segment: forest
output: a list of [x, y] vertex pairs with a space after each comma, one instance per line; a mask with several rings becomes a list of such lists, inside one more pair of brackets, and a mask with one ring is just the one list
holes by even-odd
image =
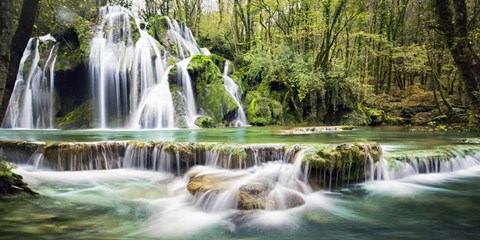
[[0, 0], [0, 239], [306, 239], [479, 239], [480, 227], [480, 0]]
[[[76, 89], [58, 90], [71, 95], [86, 87], [71, 82], [88, 77], [84, 73], [88, 65], [88, 53], [100, 7], [106, 5], [119, 5], [135, 10], [139, 18], [148, 23], [146, 29], [154, 28], [158, 16], [168, 16], [190, 28], [199, 46], [206, 48], [214, 55], [233, 62], [232, 79], [241, 87], [243, 106], [250, 123], [254, 125], [314, 125], [333, 124], [356, 125], [425, 125], [437, 130], [478, 130], [480, 119], [480, 61], [478, 53], [480, 49], [480, 2], [473, 0], [358, 0], [161, 0], [143, 1], [121, 0], [27, 0], [21, 1], [3, 0], [0, 30], [0, 82], [2, 93], [1, 115], [4, 115], [16, 81], [20, 60], [29, 38], [50, 33], [61, 44], [55, 71], [56, 76], [64, 76], [66, 83], [58, 83], [57, 88], [68, 89], [69, 85]], [[57, 119], [64, 118], [71, 112], [85, 107], [85, 97], [73, 96], [68, 107], [63, 107], [56, 114]]]

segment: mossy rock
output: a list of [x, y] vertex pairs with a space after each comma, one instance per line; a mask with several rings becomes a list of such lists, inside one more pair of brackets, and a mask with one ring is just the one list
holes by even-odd
[[78, 65], [87, 63], [89, 58], [91, 41], [94, 36], [94, 23], [91, 22], [77, 15], [76, 14], [72, 23], [68, 23], [57, 26], [52, 30], [52, 35], [56, 38], [58, 42], [62, 43], [58, 50], [57, 58], [55, 66], [55, 71], [70, 71], [76, 68]]
[[93, 106], [91, 102], [92, 101], [86, 101], [81, 105], [76, 108], [71, 112], [69, 113], [64, 117], [58, 120], [57, 123], [58, 128], [65, 129], [82, 129], [89, 128], [93, 127], [92, 119], [93, 111]]
[[386, 114], [385, 119], [385, 123], [389, 125], [402, 125], [407, 123], [406, 119], [400, 116], [390, 115], [391, 114]]
[[373, 162], [379, 161], [382, 154], [382, 150], [378, 144], [373, 142], [366, 142], [364, 143], [358, 143], [334, 145], [318, 146], [312, 151], [308, 152], [302, 160], [303, 163], [315, 168], [325, 168], [330, 169], [347, 167], [353, 164], [358, 164], [363, 166], [368, 157], [371, 157]]
[[283, 114], [283, 110], [281, 105], [279, 102], [263, 97], [257, 98], [252, 100], [249, 105], [247, 112], [247, 114], [250, 124], [259, 126], [276, 125], [280, 125], [283, 120], [282, 116]]
[[164, 38], [164, 35], [168, 29], [168, 20], [166, 16], [156, 15], [154, 16], [153, 16], [148, 19], [147, 30], [149, 34], [159, 41]]
[[385, 111], [372, 108], [370, 108], [362, 105], [360, 108], [365, 114], [367, 118], [368, 124], [369, 125], [379, 125], [383, 123], [385, 119]]
[[215, 128], [216, 126], [214, 121], [211, 117], [205, 116], [199, 116], [195, 121], [195, 125], [202, 128]]
[[215, 55], [194, 55], [192, 58], [187, 68], [188, 68], [189, 73], [192, 77], [196, 90], [197, 102], [201, 108], [205, 110], [210, 117], [212, 117], [216, 124], [230, 121], [229, 116], [234, 115], [238, 108], [238, 106], [233, 98], [226, 90], [224, 86], [224, 80], [221, 71], [214, 61]]
[[357, 108], [352, 110], [341, 117], [340, 123], [346, 125], [351, 125], [360, 126], [367, 125], [374, 126], [382, 124], [385, 120], [385, 111], [371, 108], [359, 104]]
[[0, 161], [0, 197], [4, 196], [21, 195], [34, 195], [38, 194], [31, 190], [25, 182], [23, 182], [23, 177], [10, 171], [16, 167], [11, 163], [3, 161]]

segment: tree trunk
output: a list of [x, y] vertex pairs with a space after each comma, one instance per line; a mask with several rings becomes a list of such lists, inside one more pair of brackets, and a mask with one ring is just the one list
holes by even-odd
[[18, 69], [23, 52], [27, 45], [32, 32], [35, 20], [37, 15], [39, 4], [39, 0], [24, 0], [23, 3], [21, 13], [16, 31], [15, 32], [11, 41], [10, 52], [10, 59], [8, 68], [7, 79], [5, 86], [4, 92], [0, 108], [0, 112], [2, 119], [8, 106], [9, 102], [16, 80]]
[[466, 92], [472, 113], [471, 123], [474, 124], [474, 128], [480, 128], [480, 78], [480, 58], [473, 52], [468, 39], [468, 14], [466, 2], [465, 0], [456, 0], [452, 1], [446, 0], [436, 0], [436, 6], [435, 7], [439, 24], [442, 28], [445, 35], [446, 41], [458, 69], [466, 86]]
[[7, 80], [9, 60], [10, 60], [10, 46], [13, 29], [12, 2], [11, 0], [0, 0], [0, 9], [2, 9], [2, 13], [0, 15], [0, 99], [2, 99], [4, 91], [5, 84]]

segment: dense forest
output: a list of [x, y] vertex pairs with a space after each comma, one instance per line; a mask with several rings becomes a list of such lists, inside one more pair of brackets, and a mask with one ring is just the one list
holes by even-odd
[[[68, 80], [77, 81], [88, 64], [88, 50], [99, 8], [107, 4], [123, 6], [135, 10], [144, 21], [154, 25], [156, 16], [167, 16], [186, 24], [192, 31], [199, 45], [209, 49], [211, 53], [232, 61], [235, 69], [232, 77], [243, 89], [243, 105], [251, 125], [301, 125], [338, 124], [367, 125], [426, 125], [434, 129], [479, 129], [480, 118], [480, 2], [476, 0], [229, 0], [151, 0], [138, 5], [140, 1], [120, 0], [26, 0], [22, 1], [2, 0], [0, 23], [0, 82], [3, 98], [1, 110], [4, 114], [14, 86], [21, 56], [30, 37], [50, 33], [62, 44], [58, 55], [64, 57], [56, 67], [59, 75], [72, 72]], [[79, 87], [69, 82], [58, 87], [71, 90], [63, 90], [64, 94], [75, 94]], [[70, 108], [78, 107], [85, 100], [75, 96]], [[63, 110], [57, 116], [66, 116], [69, 111]]]

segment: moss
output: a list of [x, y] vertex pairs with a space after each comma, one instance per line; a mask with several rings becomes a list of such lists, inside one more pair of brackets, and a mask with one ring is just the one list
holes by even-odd
[[283, 120], [282, 118], [283, 112], [281, 104], [277, 101], [262, 97], [258, 98], [252, 100], [249, 105], [247, 112], [247, 114], [250, 124], [255, 125], [261, 126], [272, 125], [280, 125]]
[[75, 69], [78, 65], [87, 63], [89, 57], [91, 40], [94, 38], [93, 23], [79, 16], [75, 16], [74, 20], [72, 24], [62, 25], [52, 30], [54, 35], [59, 41], [63, 43], [58, 50], [57, 60], [55, 67], [55, 71], [69, 71]]
[[89, 128], [93, 127], [92, 118], [93, 110], [93, 106], [90, 100], [83, 103], [83, 104], [76, 108], [65, 116], [57, 121], [57, 127], [63, 129], [78, 129]]
[[350, 125], [354, 125], [358, 126], [365, 125], [372, 125], [370, 126], [378, 125], [382, 124], [385, 120], [385, 111], [367, 107], [361, 104], [358, 104], [357, 108], [352, 110], [348, 113], [342, 116], [341, 120], [341, 124]]
[[166, 16], [156, 15], [154, 16], [153, 16], [148, 19], [147, 30], [149, 34], [159, 41], [163, 39], [165, 34], [168, 29], [168, 21]]
[[208, 56], [204, 55], [196, 55], [192, 57], [187, 69], [194, 80], [195, 89], [196, 89], [197, 102], [201, 108], [205, 110], [210, 117], [212, 117], [215, 123], [221, 123], [229, 120], [228, 117], [238, 109], [238, 106], [233, 98], [226, 90], [224, 86], [224, 80], [220, 70], [214, 62], [212, 54]]
[[308, 152], [302, 160], [302, 162], [314, 168], [337, 169], [343, 169], [355, 164], [356, 165], [363, 166], [369, 155], [375, 163], [379, 160], [382, 153], [380, 147], [377, 143], [369, 142], [366, 143], [359, 143], [335, 145], [318, 146]]
[[385, 123], [389, 125], [402, 125], [406, 123], [406, 119], [402, 117], [398, 116], [391, 115], [387, 114], [385, 117]]
[[216, 127], [214, 120], [210, 117], [206, 116], [199, 116], [195, 121], [195, 125], [202, 128], [212, 128]]
[[0, 196], [8, 195], [7, 196], [24, 194], [29, 195], [35, 195], [36, 193], [31, 190], [23, 180], [23, 177], [19, 175], [12, 172], [11, 170], [15, 168], [15, 164], [3, 161], [0, 161]]
[[352, 125], [343, 125], [339, 127], [341, 128], [339, 129], [346, 130], [353, 130], [355, 127]]
[[372, 108], [371, 108], [361, 105], [359, 108], [364, 112], [367, 118], [368, 124], [369, 125], [379, 125], [383, 123], [385, 119], [385, 111]]

